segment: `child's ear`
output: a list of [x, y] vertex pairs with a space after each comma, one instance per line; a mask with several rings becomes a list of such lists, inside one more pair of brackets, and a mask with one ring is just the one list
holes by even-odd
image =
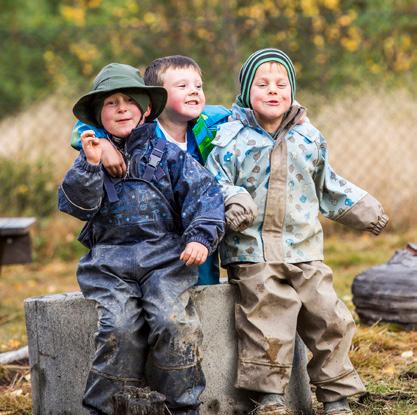
[[151, 112], [151, 108], [152, 107], [148, 106], [146, 111], [144, 113], [142, 119], [143, 119], [142, 123], [144, 122], [145, 118], [149, 116]]

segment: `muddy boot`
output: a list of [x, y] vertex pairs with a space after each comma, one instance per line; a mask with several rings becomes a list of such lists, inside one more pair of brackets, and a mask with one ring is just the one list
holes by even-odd
[[166, 415], [166, 406], [165, 402], [166, 398], [163, 394], [153, 391], [149, 387], [141, 388], [131, 386], [127, 386], [122, 391], [115, 394], [113, 398], [114, 413], [118, 415]]
[[347, 398], [343, 398], [343, 399], [333, 402], [325, 402], [324, 405], [324, 415], [352, 415], [353, 413], [350, 408]]
[[167, 414], [171, 415], [200, 415], [200, 412], [198, 407], [196, 408], [182, 409], [178, 409], [174, 410], [174, 409], [167, 410]]
[[250, 413], [256, 415], [292, 415], [292, 411], [287, 407], [284, 396], [283, 394], [265, 394], [262, 398], [260, 404]]

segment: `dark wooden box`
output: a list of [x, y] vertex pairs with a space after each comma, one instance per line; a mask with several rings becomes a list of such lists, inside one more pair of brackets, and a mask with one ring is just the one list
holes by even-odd
[[35, 218], [0, 218], [0, 265], [20, 264], [32, 262], [32, 247], [30, 233], [30, 226], [35, 222]]

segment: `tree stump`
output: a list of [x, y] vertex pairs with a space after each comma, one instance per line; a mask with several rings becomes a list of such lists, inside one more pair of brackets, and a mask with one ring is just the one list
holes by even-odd
[[390, 260], [383, 264], [371, 268], [363, 272], [356, 276], [352, 284], [353, 302], [356, 308], [356, 311], [361, 321], [366, 324], [372, 324], [381, 321], [401, 324], [404, 328], [413, 330], [417, 329], [417, 244], [408, 244], [406, 249], [398, 251], [394, 254]]
[[165, 403], [166, 397], [159, 392], [153, 391], [148, 387], [142, 388], [132, 386], [128, 386], [113, 396], [114, 413], [120, 415], [166, 415], [166, 407]]

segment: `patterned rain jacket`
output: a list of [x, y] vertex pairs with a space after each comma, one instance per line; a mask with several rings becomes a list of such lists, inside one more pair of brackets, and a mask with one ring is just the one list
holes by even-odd
[[297, 263], [323, 259], [323, 232], [318, 216], [320, 211], [326, 217], [357, 229], [368, 230], [372, 232], [383, 227], [386, 222], [381, 205], [365, 191], [336, 174], [329, 164], [326, 140], [318, 130], [307, 121], [300, 125], [296, 124], [305, 111], [302, 107], [293, 106], [274, 138], [259, 126], [252, 110], [234, 105], [232, 109], [232, 122], [221, 125], [213, 142], [215, 147], [209, 156], [206, 166], [213, 174], [222, 187], [226, 205], [239, 201], [243, 206], [249, 196], [255, 202], [258, 212], [254, 224], [242, 232], [228, 231], [220, 246], [220, 254], [223, 265], [239, 262], [278, 262]]

